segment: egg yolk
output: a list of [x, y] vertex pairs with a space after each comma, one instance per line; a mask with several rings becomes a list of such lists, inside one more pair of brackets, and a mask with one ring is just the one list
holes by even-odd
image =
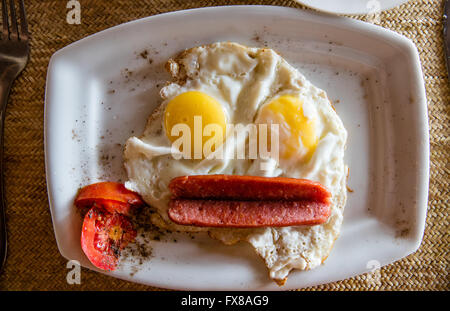
[[279, 133], [280, 157], [285, 158], [289, 158], [296, 157], [299, 153], [303, 160], [309, 160], [314, 152], [318, 143], [318, 136], [316, 132], [316, 122], [315, 118], [308, 118], [304, 115], [303, 108], [303, 103], [298, 97], [290, 95], [283, 95], [270, 102], [261, 108], [258, 123], [266, 123], [279, 124]]
[[[174, 127], [182, 123], [190, 133], [190, 142], [191, 158], [198, 159], [202, 159], [208, 155], [210, 150], [212, 152], [223, 143], [226, 130], [226, 117], [223, 109], [219, 102], [212, 97], [204, 93], [197, 91], [188, 91], [177, 96], [170, 101], [165, 110], [164, 120], [167, 138], [173, 143], [186, 133], [181, 133], [177, 130], [173, 131]], [[208, 143], [208, 150], [203, 150], [206, 143]], [[183, 152], [184, 144], [179, 149]]]

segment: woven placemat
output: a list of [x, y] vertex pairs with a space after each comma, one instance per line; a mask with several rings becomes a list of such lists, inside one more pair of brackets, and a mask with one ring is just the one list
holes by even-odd
[[[6, 116], [5, 145], [8, 244], [9, 242], [8, 258], [4, 272], [0, 275], [0, 290], [154, 290], [158, 289], [113, 278], [82, 268], [81, 285], [69, 285], [66, 280], [67, 262], [58, 252], [48, 205], [45, 176], [43, 138], [45, 81], [49, 59], [54, 52], [72, 42], [99, 31], [124, 22], [151, 15], [170, 11], [214, 5], [253, 4], [280, 5], [306, 9], [293, 1], [276, 0], [258, 1], [144, 0], [140, 1], [120, 0], [81, 0], [81, 25], [70, 25], [66, 22], [67, 0], [35, 0], [26, 2], [31, 34], [31, 58], [24, 72], [16, 82], [11, 94]], [[417, 0], [381, 14], [379, 22], [381, 26], [391, 29], [412, 39], [418, 47], [423, 68], [428, 100], [431, 147], [431, 172], [428, 213], [424, 239], [420, 248], [416, 253], [381, 269], [377, 275], [377, 282], [368, 282], [366, 277], [362, 276], [307, 289], [316, 290], [445, 290], [449, 290], [448, 263], [449, 228], [448, 224], [450, 152], [449, 138], [450, 88], [447, 76], [443, 49], [442, 30], [443, 0]], [[365, 21], [367, 16], [354, 17]]]

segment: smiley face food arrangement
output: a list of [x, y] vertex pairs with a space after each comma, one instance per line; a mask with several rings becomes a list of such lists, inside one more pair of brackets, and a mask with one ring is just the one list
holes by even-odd
[[[286, 282], [289, 272], [294, 269], [307, 270], [317, 267], [327, 258], [340, 231], [346, 199], [346, 168], [344, 161], [347, 132], [324, 92], [310, 83], [307, 79], [273, 50], [266, 48], [252, 48], [229, 42], [220, 42], [187, 50], [167, 62], [166, 67], [174, 79], [160, 90], [162, 102], [151, 115], [141, 136], [128, 138], [124, 151], [124, 163], [128, 176], [123, 188], [117, 187], [120, 195], [115, 195], [114, 191], [98, 196], [90, 194], [82, 200], [77, 197], [78, 206], [96, 208], [86, 222], [91, 223], [93, 219], [99, 223], [97, 233], [88, 235], [96, 251], [90, 257], [83, 247], [91, 262], [101, 269], [91, 258], [101, 252], [118, 260], [120, 250], [135, 237], [127, 213], [147, 205], [156, 210], [148, 221], [163, 229], [191, 232], [207, 232], [211, 237], [229, 245], [242, 241], [248, 242], [265, 262], [271, 278], [281, 286]], [[113, 241], [102, 249], [100, 241]]]

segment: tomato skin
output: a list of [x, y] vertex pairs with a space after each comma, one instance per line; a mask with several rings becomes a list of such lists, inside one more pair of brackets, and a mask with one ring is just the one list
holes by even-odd
[[111, 213], [116, 212], [126, 215], [130, 215], [134, 209], [144, 206], [144, 202], [138, 194], [127, 189], [123, 184], [115, 182], [100, 182], [86, 186], [79, 191], [75, 200], [75, 204], [79, 209], [84, 210], [93, 206], [101, 207]]
[[[110, 213], [112, 213], [116, 212], [124, 215], [129, 216], [133, 213], [133, 211], [141, 207], [139, 206], [141, 205], [135, 206], [137, 205], [126, 204], [118, 201], [99, 199], [95, 199], [97, 200], [91, 201], [87, 200], [82, 202], [86, 203], [88, 208], [94, 206], [100, 207], [104, 209]], [[79, 207], [84, 208], [81, 203]]]
[[119, 213], [110, 213], [98, 207], [92, 207], [87, 213], [84, 218], [81, 236], [81, 246], [84, 252], [93, 265], [103, 270], [112, 271], [116, 269], [119, 258], [120, 252], [130, 242], [136, 237], [136, 232], [133, 228], [129, 218]]

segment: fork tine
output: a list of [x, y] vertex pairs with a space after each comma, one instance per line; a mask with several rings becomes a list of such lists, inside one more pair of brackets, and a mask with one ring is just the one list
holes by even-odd
[[20, 39], [23, 40], [27, 40], [28, 38], [28, 27], [26, 17], [25, 7], [24, 4], [24, 0], [20, 0], [20, 14], [21, 26], [21, 30]]
[[6, 0], [2, 0], [2, 14], [3, 32], [3, 38], [4, 36], [5, 40], [8, 40], [9, 33], [8, 26], [8, 22], [7, 5]]
[[10, 0], [10, 6], [11, 20], [10, 35], [10, 39], [18, 39], [18, 32], [16, 15], [15, 8], [14, 0]]

